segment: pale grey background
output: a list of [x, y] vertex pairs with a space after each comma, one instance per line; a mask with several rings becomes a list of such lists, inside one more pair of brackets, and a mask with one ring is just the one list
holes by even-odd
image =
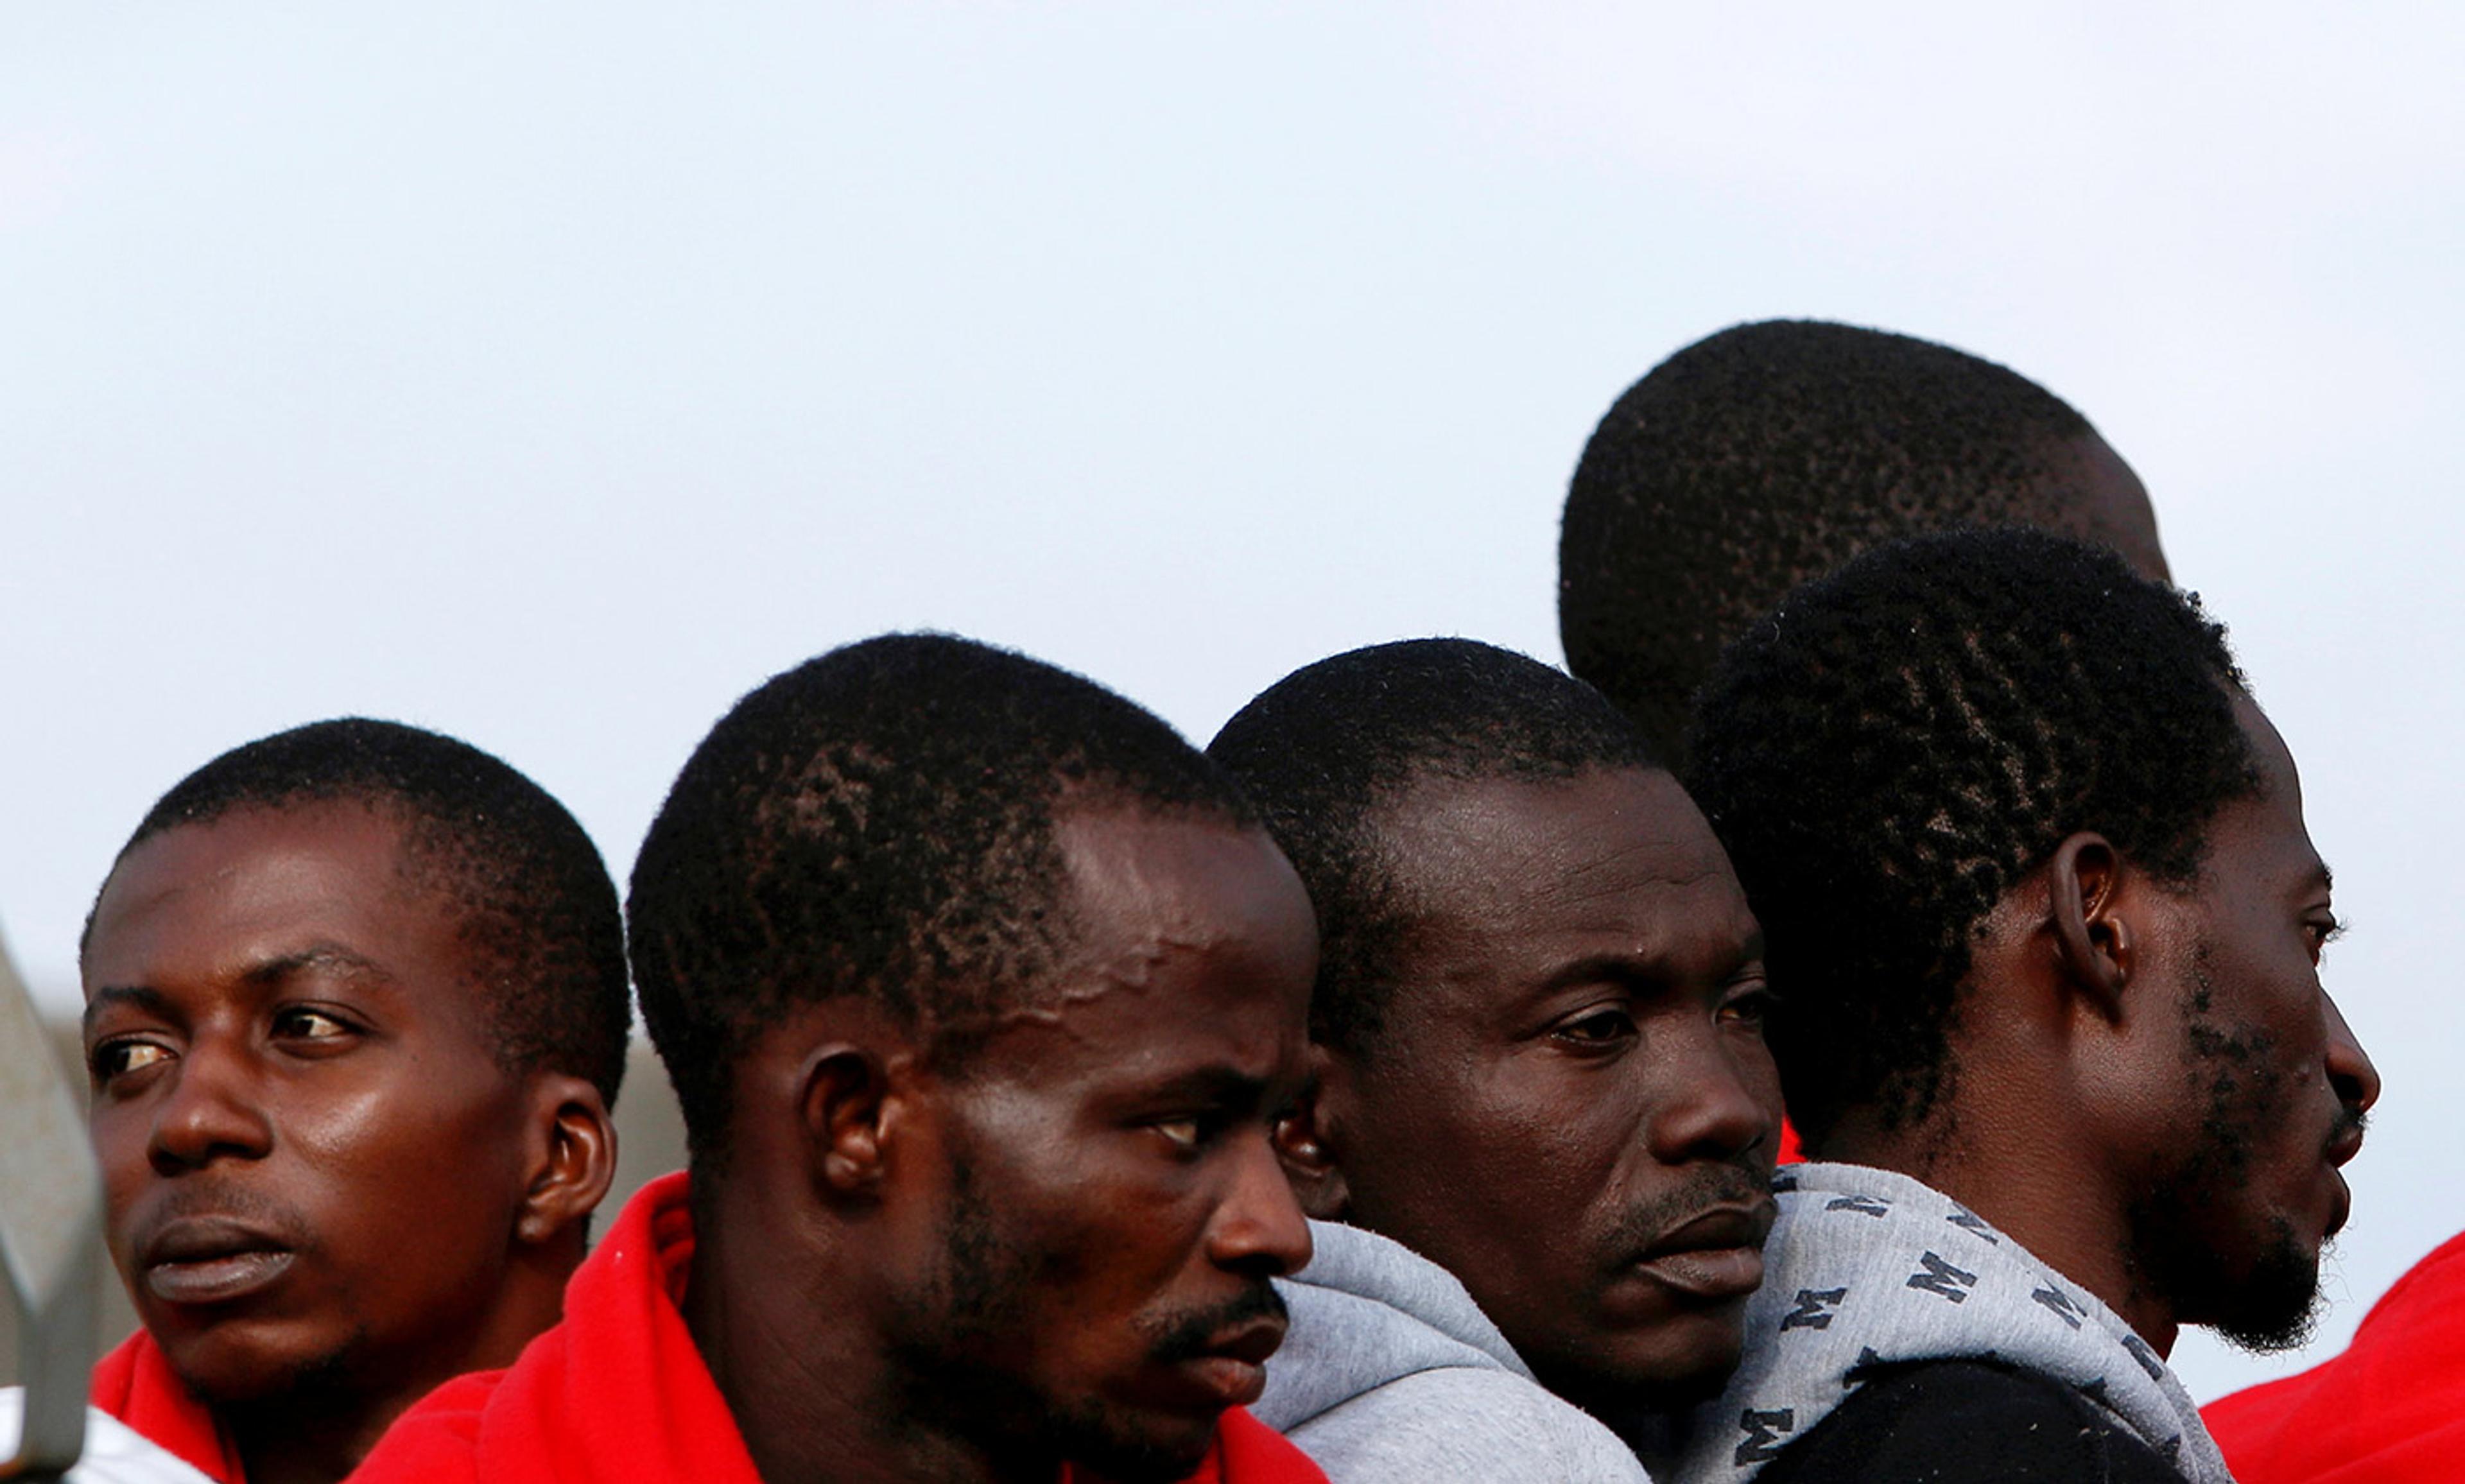
[[[1136, 6], [16, 4], [0, 10], [0, 917], [31, 980], [65, 1004], [82, 909], [117, 844], [153, 795], [217, 749], [299, 720], [358, 711], [439, 726], [503, 753], [571, 802], [619, 870], [687, 748], [728, 700], [780, 666], [887, 626], [940, 625], [1015, 644], [1121, 686], [1199, 736], [1291, 666], [1356, 643], [1439, 631], [1482, 635], [1555, 659], [1554, 538], [1565, 476], [1618, 389], [1678, 343], [1736, 320], [1807, 313], [1924, 333], [2007, 361], [2078, 404], [2149, 482], [2178, 575], [2213, 600], [2305, 769], [2311, 816], [2357, 930], [2333, 951], [2333, 983], [2388, 1081], [2320, 1355], [2399, 1272], [2465, 1221], [2451, 1157], [2464, 1025], [2447, 958], [2465, 802], [2449, 784], [2465, 528], [2444, 434], [2461, 391], [2465, 17], [2432, 6], [1955, 5], [1251, 7], [1204, 14]], [[2176, 1359], [2202, 1396], [2276, 1370], [2192, 1339]]]

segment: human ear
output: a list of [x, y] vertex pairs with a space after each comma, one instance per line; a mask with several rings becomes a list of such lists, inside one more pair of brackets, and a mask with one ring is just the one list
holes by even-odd
[[2066, 981], [2110, 1022], [2120, 1022], [2123, 1013], [2123, 996], [2136, 965], [2137, 936], [2121, 904], [2125, 865], [2117, 849], [2099, 832], [2083, 831], [2068, 836], [2057, 848], [2048, 865], [2049, 908], [2058, 963]]
[[892, 1097], [889, 1069], [877, 1052], [842, 1042], [817, 1047], [807, 1058], [798, 1086], [799, 1123], [808, 1156], [809, 1174], [824, 1200], [833, 1202], [871, 1197], [884, 1177], [885, 1113]]
[[536, 1146], [528, 1183], [517, 1221], [517, 1236], [525, 1243], [544, 1244], [588, 1218], [606, 1197], [614, 1177], [617, 1142], [611, 1115], [598, 1089], [586, 1079], [562, 1073], [537, 1076], [533, 1085], [534, 1126], [546, 1136]]
[[1272, 1134], [1275, 1146], [1296, 1198], [1305, 1213], [1316, 1220], [1344, 1220], [1349, 1207], [1348, 1188], [1335, 1154], [1337, 1134], [1332, 1114], [1348, 1094], [1349, 1080], [1344, 1061], [1320, 1046], [1311, 1047], [1312, 1074], [1306, 1090], [1293, 1113], [1278, 1120]]

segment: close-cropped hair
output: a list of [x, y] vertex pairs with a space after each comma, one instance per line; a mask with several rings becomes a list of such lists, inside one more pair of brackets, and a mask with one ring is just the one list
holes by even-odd
[[1207, 750], [1234, 775], [1302, 879], [1319, 919], [1321, 957], [1310, 1010], [1312, 1040], [1357, 1056], [1372, 1051], [1398, 984], [1398, 959], [1410, 910], [1409, 867], [1388, 850], [1381, 830], [1410, 793], [1431, 781], [1565, 781], [1594, 767], [1653, 768], [1658, 765], [1635, 727], [1591, 687], [1528, 656], [1477, 641], [1438, 637], [1362, 648], [1303, 667], [1259, 695], [1226, 723]]
[[2244, 684], [2224, 634], [2193, 596], [2139, 576], [2108, 550], [2032, 530], [1943, 533], [1882, 546], [1792, 594], [1732, 646], [1701, 694], [1688, 784], [1727, 850], [1766, 936], [1770, 981], [1782, 1003], [1767, 1030], [1793, 1119], [1816, 1147], [1848, 1109], [1869, 1109], [1887, 1130], [1924, 1121], [1957, 1078], [1947, 1041], [1969, 986], [1972, 935], [2008, 891], [2076, 831], [2100, 832], [2128, 863], [2168, 886], [2196, 879], [2216, 811], [2263, 786], [2232, 702]]
[[765, 1029], [803, 1006], [856, 996], [877, 1005], [942, 1056], [951, 1029], [974, 1026], [1044, 994], [1069, 941], [1071, 912], [1055, 822], [1063, 807], [1113, 807], [1250, 825], [1255, 820], [1226, 775], [1160, 719], [1088, 679], [1017, 653], [950, 635], [908, 632], [850, 644], [779, 675], [740, 700], [701, 742], [676, 781], [636, 858], [628, 903], [632, 955], [645, 1020], [678, 1095], [698, 1168], [724, 1162], [732, 1071]]
[[144, 817], [118, 858], [171, 829], [206, 825], [240, 809], [284, 809], [331, 802], [354, 802], [401, 821], [405, 874], [415, 886], [444, 895], [458, 918], [458, 939], [501, 1063], [514, 1070], [544, 1069], [585, 1077], [612, 1108], [623, 1078], [632, 1018], [621, 915], [612, 880], [588, 834], [561, 804], [519, 770], [467, 742], [402, 723], [351, 717], [308, 724], [244, 744], [217, 757], [171, 787]]
[[1731, 327], [1677, 351], [1629, 388], [1602, 419], [1580, 458], [1565, 509], [1560, 546], [1560, 631], [1569, 667], [1628, 711], [1663, 757], [1679, 762], [1690, 700], [1723, 646], [1790, 589], [1886, 540], [1965, 525], [2032, 524], [2080, 535], [2062, 486], [2061, 446], [2094, 433], [2086, 419], [2058, 398], [2010, 369], [1944, 345], [1877, 330], [1816, 321], [1773, 321]]

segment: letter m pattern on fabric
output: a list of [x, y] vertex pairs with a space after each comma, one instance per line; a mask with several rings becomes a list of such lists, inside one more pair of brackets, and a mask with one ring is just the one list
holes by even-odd
[[1766, 1246], [1766, 1279], [1747, 1309], [1745, 1357], [1722, 1396], [1692, 1415], [1669, 1474], [1675, 1484], [1743, 1484], [1837, 1408], [1875, 1368], [1935, 1361], [1984, 1360], [2068, 1385], [2198, 1484], [2232, 1484], [2189, 1398], [2155, 1351], [2103, 1304], [1953, 1200], [1906, 1176], [1856, 1166], [1816, 1163], [1785, 1167], [1774, 1180], [1782, 1212]]

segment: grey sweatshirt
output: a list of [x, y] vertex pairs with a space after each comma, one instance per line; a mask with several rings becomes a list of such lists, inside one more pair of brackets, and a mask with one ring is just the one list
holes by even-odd
[[1905, 1175], [1855, 1165], [1812, 1163], [1784, 1166], [1774, 1183], [1781, 1212], [1765, 1247], [1765, 1282], [1747, 1306], [1745, 1357], [1721, 1398], [1696, 1412], [1673, 1473], [1677, 1484], [1744, 1484], [1792, 1441], [1807, 1434], [1854, 1389], [1863, 1366], [1943, 1360], [1985, 1359], [2069, 1384], [2196, 1484], [2232, 1484], [2224, 1463], [2187, 1392], [2155, 1351], [2105, 1305], [1946, 1196]]
[[1448, 1481], [1520, 1480], [1542, 1484], [1651, 1484], [1642, 1465], [1603, 1424], [1542, 1387], [1455, 1276], [1393, 1241], [1350, 1226], [1313, 1221], [1314, 1258], [1296, 1278], [1277, 1282], [1292, 1317], [1284, 1344], [1268, 1363], [1266, 1391], [1251, 1412], [1296, 1443], [1338, 1484], [1444, 1484]]

